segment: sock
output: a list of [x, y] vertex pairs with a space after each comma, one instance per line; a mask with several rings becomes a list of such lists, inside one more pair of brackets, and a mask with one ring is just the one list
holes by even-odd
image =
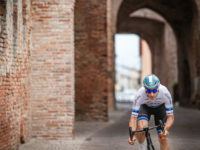
[[146, 150], [146, 147], [144, 143], [140, 144], [139, 145], [139, 150]]

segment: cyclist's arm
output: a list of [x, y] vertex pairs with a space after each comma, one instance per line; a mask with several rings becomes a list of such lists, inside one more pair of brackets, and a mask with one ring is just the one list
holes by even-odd
[[167, 115], [167, 120], [165, 126], [165, 130], [169, 131], [169, 130], [172, 126], [174, 122], [174, 115], [172, 113], [171, 115]]
[[132, 129], [132, 131], [136, 130], [137, 125], [137, 121], [140, 105], [140, 101], [141, 95], [140, 97], [139, 91], [135, 96], [133, 100], [132, 110], [130, 119], [129, 123], [129, 127], [133, 128]]
[[137, 123], [136, 125], [137, 121], [137, 116], [133, 116], [133, 114], [130, 118], [129, 124], [129, 128], [130, 126], [133, 132], [134, 131], [136, 130]]
[[172, 100], [171, 95], [168, 90], [166, 90], [164, 95], [165, 101], [166, 112], [167, 116], [167, 120], [165, 126], [165, 130], [169, 131], [169, 130], [172, 126], [174, 122], [173, 108], [173, 104]]
[[[129, 128], [131, 128], [132, 131], [136, 130], [136, 126], [137, 118], [136, 116], [131, 115], [129, 123]], [[135, 135], [131, 135], [128, 140], [129, 144], [134, 145], [134, 144], [136, 140], [136, 139]], [[129, 130], [129, 131], [130, 131], [131, 130]], [[130, 132], [130, 134], [131, 134], [131, 133]]]

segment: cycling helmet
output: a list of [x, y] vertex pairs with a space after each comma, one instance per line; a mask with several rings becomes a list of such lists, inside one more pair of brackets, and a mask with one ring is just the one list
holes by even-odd
[[159, 87], [160, 83], [160, 81], [158, 77], [153, 74], [149, 74], [151, 75], [148, 75], [144, 78], [143, 83], [145, 88], [150, 89], [154, 89]]

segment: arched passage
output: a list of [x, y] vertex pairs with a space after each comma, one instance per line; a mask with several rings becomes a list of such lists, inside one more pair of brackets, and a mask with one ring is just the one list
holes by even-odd
[[[153, 62], [151, 63], [156, 64], [160, 64], [161, 66], [161, 63], [157, 63], [163, 59], [161, 57], [157, 57], [157, 55], [161, 55], [162, 51], [161, 50], [163, 46], [164, 23], [154, 20], [150, 19], [137, 17], [132, 17], [134, 18], [130, 18], [128, 21], [121, 24], [120, 25], [117, 29], [118, 34], [119, 33], [123, 32], [130, 33], [135, 33], [139, 35], [148, 42], [149, 45], [152, 52], [153, 59], [152, 57]], [[154, 68], [153, 71], [154, 72], [160, 75], [161, 75], [161, 70]], [[147, 29], [148, 26], [148, 31]], [[157, 67], [160, 68], [162, 67]]]
[[[188, 104], [191, 97], [191, 93], [194, 91], [191, 91], [193, 84], [192, 86], [193, 79], [194, 81], [195, 76], [197, 76], [196, 72], [199, 68], [195, 67], [194, 68], [197, 57], [195, 57], [196, 51], [195, 53], [195, 48], [193, 48], [197, 43], [195, 43], [194, 37], [195, 35], [194, 30], [198, 28], [194, 28], [197, 24], [196, 20], [197, 12], [196, 6], [194, 1], [190, 1], [188, 0], [183, 3], [179, 0], [171, 1], [165, 1], [157, 0], [151, 1], [145, 0], [141, 1], [137, 0], [124, 0], [121, 5], [118, 13], [117, 24], [117, 28], [120, 27], [122, 23], [127, 22], [130, 18], [130, 14], [135, 11], [141, 8], [149, 8], [157, 12], [163, 16], [169, 23], [174, 31], [177, 39], [178, 47], [178, 69], [179, 75], [178, 73], [179, 87], [179, 91], [181, 102], [181, 104]], [[191, 53], [191, 46], [192, 48], [193, 49]]]
[[165, 20], [165, 19], [155, 12], [149, 9], [145, 8], [136, 11], [131, 14], [129, 20], [128, 19], [126, 23], [121, 23], [119, 27], [118, 29], [117, 27], [117, 32], [124, 32], [137, 33], [142, 37], [147, 40], [151, 48], [153, 59], [153, 66], [157, 67], [153, 67], [153, 72], [159, 76], [161, 80], [162, 84], [166, 85], [173, 94], [173, 87], [174, 85], [177, 81], [177, 49], [175, 36], [170, 26]]
[[[152, 69], [151, 52], [149, 45], [141, 36], [137, 36], [140, 34], [134, 34], [130, 32], [127, 33], [119, 33], [115, 35], [115, 74], [116, 72], [115, 95], [116, 101], [119, 102], [119, 103], [123, 102], [132, 101], [132, 100], [135, 95], [136, 91], [140, 88], [143, 77], [148, 74], [152, 73]], [[117, 102], [117, 109], [119, 106]]]

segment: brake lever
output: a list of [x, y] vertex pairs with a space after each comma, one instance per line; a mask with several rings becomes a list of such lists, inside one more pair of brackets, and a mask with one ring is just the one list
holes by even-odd
[[163, 120], [159, 120], [160, 127], [163, 133], [164, 134], [165, 134], [164, 125], [162, 121]]
[[133, 140], [133, 138], [134, 132], [133, 132], [131, 127], [129, 127], [129, 135], [132, 142]]

